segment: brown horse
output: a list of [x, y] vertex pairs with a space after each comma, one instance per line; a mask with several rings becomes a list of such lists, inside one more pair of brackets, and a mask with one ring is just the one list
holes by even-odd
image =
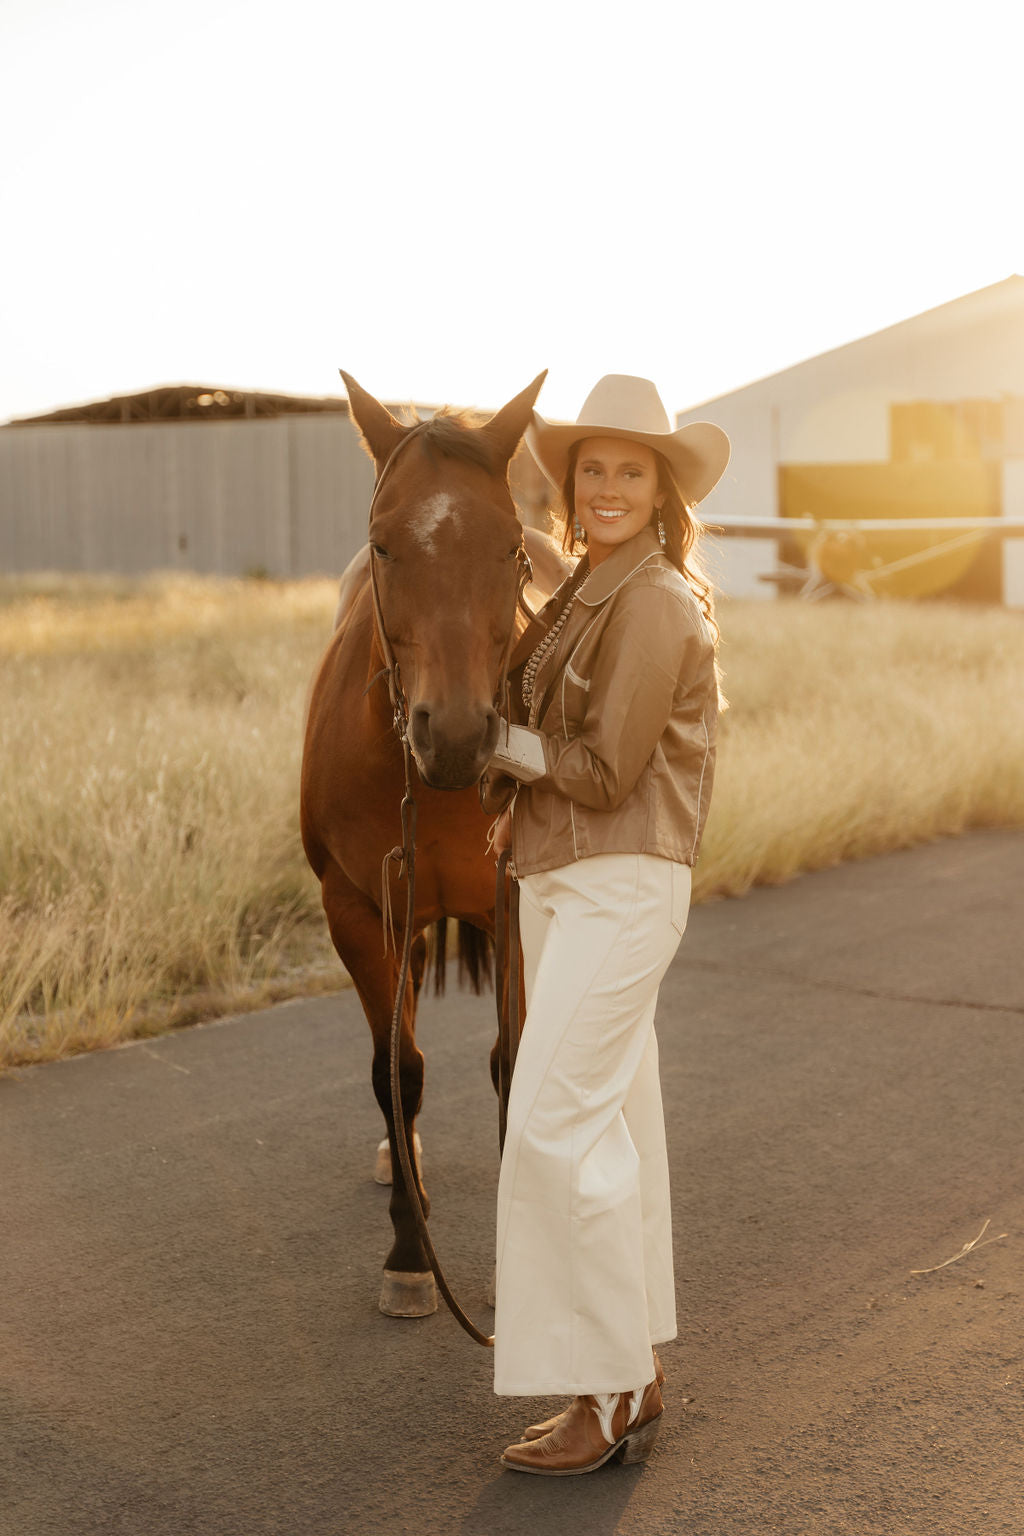
[[[403, 749], [396, 731], [385, 667], [389, 648], [397, 664], [413, 759], [417, 811], [416, 898], [411, 969], [400, 1022], [400, 1092], [410, 1146], [422, 1096], [423, 1057], [415, 1041], [415, 1011], [427, 959], [427, 930], [451, 917], [459, 921], [460, 959], [479, 992], [484, 982], [494, 934], [495, 866], [487, 851], [488, 818], [481, 808], [477, 784], [492, 754], [498, 729], [497, 698], [513, 642], [526, 623], [517, 606], [525, 545], [546, 577], [527, 591], [535, 604], [556, 586], [566, 569], [550, 540], [519, 525], [508, 487], [507, 466], [525, 430], [543, 375], [481, 427], [447, 411], [414, 429], [399, 422], [345, 374], [352, 414], [379, 472], [366, 550], [351, 564], [342, 581], [336, 629], [314, 684], [306, 732], [301, 789], [301, 828], [306, 855], [319, 880], [333, 944], [355, 983], [374, 1037], [373, 1087], [387, 1126], [393, 1176], [391, 1203], [394, 1243], [387, 1257], [380, 1306], [389, 1315], [418, 1316], [436, 1310], [436, 1289], [412, 1214], [397, 1152], [389, 1073], [389, 1042], [404, 930], [405, 898], [387, 854], [401, 840], [400, 809], [405, 786]], [[390, 881], [396, 944], [383, 952], [382, 879]], [[370, 566], [378, 589], [380, 624], [375, 622]], [[443, 968], [443, 938], [437, 946], [436, 964]], [[429, 1209], [417, 1167], [420, 1198]]]

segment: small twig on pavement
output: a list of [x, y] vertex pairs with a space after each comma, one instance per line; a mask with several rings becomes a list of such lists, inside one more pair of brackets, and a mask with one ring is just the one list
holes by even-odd
[[940, 1264], [930, 1268], [910, 1270], [910, 1274], [915, 1276], [933, 1273], [956, 1262], [977, 1249], [993, 1242], [1000, 1241], [1008, 1237], [1009, 1233], [1004, 1233], [997, 1236], [989, 1237], [983, 1243], [981, 1240], [990, 1224], [991, 1218], [987, 1218], [977, 1238], [965, 1243], [959, 1252]]

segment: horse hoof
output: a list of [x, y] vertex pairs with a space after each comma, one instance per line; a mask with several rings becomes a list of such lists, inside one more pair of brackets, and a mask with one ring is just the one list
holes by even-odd
[[[387, 1137], [380, 1142], [377, 1151], [376, 1161], [373, 1178], [380, 1185], [391, 1185], [393, 1181], [392, 1167], [389, 1142]], [[414, 1132], [413, 1141], [413, 1149], [417, 1168], [421, 1167], [422, 1143], [418, 1132]]]
[[418, 1317], [430, 1315], [437, 1310], [438, 1305], [435, 1281], [432, 1272], [399, 1272], [385, 1269], [379, 1307], [384, 1315], [398, 1317]]
[[373, 1178], [377, 1184], [384, 1185], [392, 1185], [392, 1168], [389, 1143], [387, 1137], [379, 1143], [377, 1150], [376, 1161]]

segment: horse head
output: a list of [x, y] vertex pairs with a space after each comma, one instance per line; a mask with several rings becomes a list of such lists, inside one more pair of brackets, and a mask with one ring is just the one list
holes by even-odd
[[509, 656], [524, 565], [522, 533], [508, 486], [508, 466], [528, 423], [545, 373], [480, 426], [448, 410], [413, 426], [402, 423], [344, 372], [353, 419], [379, 474], [368, 529], [378, 620], [377, 648], [386, 662], [389, 647], [396, 663], [408, 718], [407, 737], [421, 777], [432, 788], [459, 791], [478, 781], [492, 754], [498, 733], [498, 698]]

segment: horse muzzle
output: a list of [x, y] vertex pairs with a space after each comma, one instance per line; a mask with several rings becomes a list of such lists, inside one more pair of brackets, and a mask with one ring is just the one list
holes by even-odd
[[478, 782], [489, 762], [497, 742], [498, 716], [493, 707], [477, 705], [460, 707], [435, 705], [421, 702], [414, 705], [409, 713], [408, 741], [422, 779], [430, 788], [457, 791], [471, 787]]

